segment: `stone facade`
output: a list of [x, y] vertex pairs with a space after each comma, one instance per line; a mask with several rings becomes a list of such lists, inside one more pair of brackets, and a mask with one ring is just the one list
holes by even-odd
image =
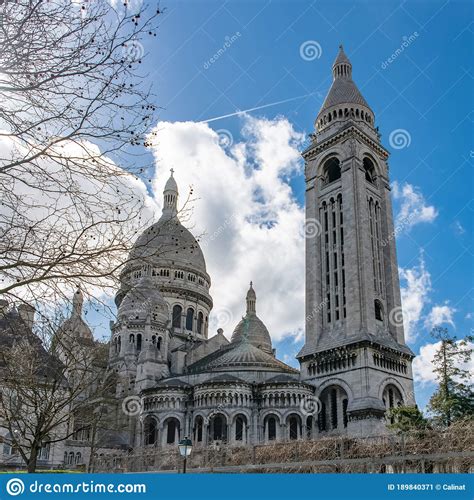
[[[257, 316], [257, 296], [251, 282], [245, 301], [246, 313], [228, 340], [219, 328], [217, 335], [209, 337], [208, 326], [213, 303], [210, 293], [211, 281], [199, 243], [180, 221], [178, 210], [178, 187], [172, 174], [165, 187], [162, 217], [139, 237], [121, 276], [121, 286], [116, 295], [117, 317], [112, 323], [107, 372], [114, 382], [113, 402], [108, 401], [110, 426], [102, 435], [97, 455], [115, 455], [142, 449], [175, 449], [180, 438], [191, 437], [196, 448], [257, 445], [289, 440], [313, 439], [331, 435], [368, 436], [386, 433], [386, 409], [401, 404], [414, 404], [411, 361], [413, 356], [404, 339], [387, 160], [389, 154], [381, 145], [374, 114], [352, 80], [352, 66], [341, 47], [333, 68], [334, 81], [316, 120], [311, 145], [304, 151], [306, 188], [306, 343], [298, 355], [301, 372], [278, 360], [266, 324]], [[64, 325], [76, 332], [82, 343], [93, 342], [91, 334], [81, 317], [81, 298], [76, 296], [72, 318]], [[65, 464], [70, 465], [90, 437], [81, 434], [61, 445]]]
[[314, 385], [321, 403], [320, 426], [322, 432], [343, 432], [366, 435], [383, 432], [385, 427], [384, 414], [387, 408], [400, 404], [414, 404], [411, 361], [414, 355], [405, 343], [403, 325], [388, 171], [388, 153], [381, 144], [378, 132], [374, 125], [374, 114], [352, 80], [352, 66], [341, 47], [333, 68], [333, 83], [315, 123], [316, 130], [311, 144], [303, 153], [305, 164], [307, 222], [315, 228], [306, 241], [306, 342], [299, 355], [302, 380]]

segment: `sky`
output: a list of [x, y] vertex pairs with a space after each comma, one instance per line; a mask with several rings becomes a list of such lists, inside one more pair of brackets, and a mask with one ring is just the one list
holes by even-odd
[[397, 233], [397, 247], [407, 341], [417, 356], [414, 362], [416, 401], [423, 409], [435, 387], [430, 361], [437, 347], [429, 334], [432, 326], [443, 325], [460, 338], [473, 330], [472, 233], [473, 205], [472, 80], [472, 3], [465, 1], [249, 1], [161, 1], [163, 12], [157, 35], [138, 47], [144, 54], [142, 67], [161, 107], [152, 153], [156, 163], [149, 194], [158, 207], [170, 167], [174, 169], [183, 200], [192, 185], [194, 198], [190, 229], [199, 236], [212, 282], [211, 293], [214, 299], [211, 334], [220, 326], [229, 337], [244, 311], [244, 298], [251, 279], [257, 294], [257, 312], [269, 328], [279, 358], [297, 367], [295, 356], [304, 340], [304, 177], [300, 155], [331, 82], [331, 67], [341, 43], [352, 63], [353, 78], [375, 114], [383, 144], [390, 152], [389, 165]]

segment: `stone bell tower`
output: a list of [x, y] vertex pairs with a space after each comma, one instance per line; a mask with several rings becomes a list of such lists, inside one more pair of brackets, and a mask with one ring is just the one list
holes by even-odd
[[304, 152], [306, 189], [306, 337], [304, 346], [298, 355], [304, 380], [315, 385], [321, 404], [318, 420], [320, 433], [371, 435], [383, 433], [386, 427], [385, 411], [392, 406], [414, 404], [411, 362], [414, 353], [405, 345], [387, 161], [389, 154], [381, 144], [373, 112], [352, 80], [352, 66], [341, 46], [333, 67], [333, 82], [316, 120], [312, 143]]

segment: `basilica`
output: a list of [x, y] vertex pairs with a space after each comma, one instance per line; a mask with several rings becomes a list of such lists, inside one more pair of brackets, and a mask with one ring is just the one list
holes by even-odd
[[[179, 219], [179, 190], [172, 171], [164, 189], [162, 217], [138, 238], [121, 275], [121, 285], [115, 297], [117, 315], [111, 326], [107, 368], [114, 380], [111, 427], [95, 452], [105, 454], [146, 447], [159, 449], [174, 448], [184, 436], [192, 440], [194, 447], [255, 445], [290, 440], [316, 439], [332, 435], [368, 436], [386, 433], [386, 410], [397, 405], [415, 405], [411, 365], [414, 355], [406, 345], [401, 315], [401, 304], [388, 169], [388, 152], [381, 143], [373, 112], [352, 79], [352, 65], [341, 47], [332, 68], [333, 82], [317, 116], [310, 144], [304, 151], [306, 191], [306, 307], [305, 344], [297, 355], [300, 371], [279, 360], [263, 317], [258, 316], [258, 282], [241, 291], [243, 316], [228, 339], [221, 330], [209, 332], [209, 317], [213, 308], [212, 283], [199, 242]], [[93, 342], [92, 334], [82, 318], [80, 292], [77, 296], [68, 328], [85, 342]], [[82, 434], [62, 445], [65, 464], [81, 453], [81, 461], [85, 460], [84, 444], [90, 437]]]

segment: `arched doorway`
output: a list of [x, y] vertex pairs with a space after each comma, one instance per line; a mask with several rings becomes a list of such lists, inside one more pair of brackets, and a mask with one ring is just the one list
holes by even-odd
[[247, 440], [247, 419], [245, 415], [237, 415], [234, 421], [234, 440], [238, 443], [245, 444]]
[[210, 441], [216, 441], [227, 442], [227, 421], [224, 415], [220, 414], [217, 414], [210, 419], [209, 428], [209, 433]]
[[151, 416], [147, 416], [144, 421], [143, 434], [143, 441], [145, 446], [156, 445], [157, 441], [158, 433], [158, 429], [157, 422], [155, 418]]
[[164, 429], [165, 445], [171, 445], [178, 444], [180, 437], [180, 423], [177, 418], [171, 417], [165, 421], [164, 425]]
[[321, 405], [321, 409], [318, 415], [318, 427], [320, 432], [326, 432], [335, 430], [342, 431], [348, 426], [348, 416], [347, 412], [348, 404], [348, 397], [346, 392], [341, 386], [335, 385], [331, 385], [322, 392], [320, 397]]
[[291, 440], [297, 440], [301, 438], [301, 419], [298, 415], [294, 414], [292, 414], [288, 416], [287, 420], [288, 438]]
[[275, 441], [279, 439], [279, 420], [277, 416], [273, 414], [265, 416], [264, 423], [264, 442], [270, 442]]

